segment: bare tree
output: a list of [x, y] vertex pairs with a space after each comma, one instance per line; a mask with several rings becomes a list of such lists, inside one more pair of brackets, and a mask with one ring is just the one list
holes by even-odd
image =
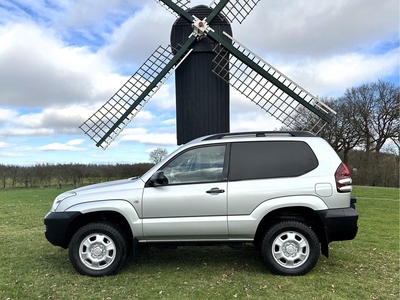
[[375, 152], [379, 152], [388, 140], [392, 139], [394, 140], [399, 139], [400, 111], [399, 101], [400, 91], [399, 87], [397, 87], [393, 84], [379, 80], [374, 86], [375, 86], [377, 96], [375, 100], [374, 115], [372, 124], [372, 128], [374, 133], [374, 148]]
[[364, 84], [358, 87], [352, 88], [347, 90], [344, 96], [349, 103], [352, 114], [352, 119], [354, 123], [354, 130], [361, 133], [364, 147], [366, 151], [372, 151], [379, 152], [389, 139], [398, 139], [399, 135], [400, 116], [399, 111], [399, 101], [400, 89], [393, 84], [379, 80], [375, 83]]
[[150, 152], [149, 157], [149, 161], [155, 164], [156, 164], [164, 159], [168, 154], [167, 150], [164, 148], [158, 148]]
[[365, 159], [363, 167], [363, 171], [367, 179], [367, 184], [374, 185], [379, 181], [380, 156], [379, 153], [388, 140], [398, 139], [399, 135], [399, 88], [393, 84], [379, 80], [377, 82], [365, 84], [347, 90], [344, 97], [350, 106], [351, 116], [354, 130], [361, 134], [360, 144], [365, 150]]
[[11, 183], [11, 188], [15, 188], [17, 182], [18, 174], [20, 169], [21, 168], [15, 165], [11, 165], [7, 168], [9, 168], [9, 176]]
[[346, 90], [344, 97], [349, 106], [350, 111], [352, 112], [351, 121], [353, 125], [353, 129], [361, 134], [361, 141], [366, 151], [370, 151], [372, 149], [373, 139], [374, 139], [372, 127], [373, 119], [372, 121], [375, 102], [375, 92], [373, 86], [370, 84], [364, 84], [358, 87], [353, 87]]
[[343, 160], [347, 165], [348, 161], [348, 155], [350, 151], [360, 144], [362, 134], [361, 136], [360, 132], [354, 126], [352, 119], [353, 112], [350, 104], [345, 97], [341, 97], [337, 99], [331, 99], [328, 101], [324, 100], [331, 108], [335, 110], [337, 114], [332, 117], [332, 124], [327, 124], [321, 133], [321, 137], [328, 141], [335, 151], [343, 153]]
[[1, 183], [3, 189], [7, 188], [6, 187], [7, 180], [9, 175], [8, 172], [7, 166], [2, 164], [0, 164], [0, 179], [2, 183], [2, 185]]

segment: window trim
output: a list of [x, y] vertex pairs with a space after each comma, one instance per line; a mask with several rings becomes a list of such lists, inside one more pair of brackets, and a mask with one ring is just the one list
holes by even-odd
[[230, 143], [214, 143], [216, 144], [212, 144], [198, 145], [188, 148], [178, 153], [163, 164], [156, 172], [159, 171], [163, 171], [166, 166], [175, 159], [179, 156], [183, 155], [188, 152], [197, 149], [212, 147], [223, 146], [225, 147], [225, 151], [223, 168], [222, 173], [221, 180], [215, 181], [211, 181], [189, 182], [185, 182], [179, 183], [167, 184], [167, 186], [174, 186], [194, 184], [216, 183], [221, 182], [227, 182], [228, 172], [229, 161], [228, 163], [229, 156], [228, 149], [230, 149]]

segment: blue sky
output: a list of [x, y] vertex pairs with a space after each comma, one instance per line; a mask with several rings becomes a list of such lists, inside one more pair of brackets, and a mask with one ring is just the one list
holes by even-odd
[[[106, 151], [99, 149], [78, 127], [114, 94], [159, 45], [168, 46], [171, 27], [176, 18], [153, 0], [34, 0], [0, 0], [0, 164], [32, 165], [38, 163], [132, 163], [147, 162], [151, 150], [158, 147], [166, 148], [170, 152], [176, 148], [174, 82], [173, 75]], [[347, 88], [381, 79], [399, 84], [399, 0], [354, 0], [350, 1], [338, 0], [262, 0], [242, 24], [232, 23], [233, 37], [316, 96], [341, 96]], [[276, 129], [276, 122], [248, 100], [231, 91], [231, 131]], [[196, 0], [190, 6], [210, 3]]]

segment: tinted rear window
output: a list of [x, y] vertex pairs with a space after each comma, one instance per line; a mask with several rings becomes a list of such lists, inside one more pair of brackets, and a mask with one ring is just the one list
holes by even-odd
[[318, 161], [315, 155], [307, 143], [299, 141], [272, 141], [270, 142], [254, 142], [232, 143], [231, 148], [231, 154], [229, 174], [229, 180], [233, 181], [236, 180], [258, 179], [287, 177], [294, 177], [302, 175], [314, 169], [318, 166]]

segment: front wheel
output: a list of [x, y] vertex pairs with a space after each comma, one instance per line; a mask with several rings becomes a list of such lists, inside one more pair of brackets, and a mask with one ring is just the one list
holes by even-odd
[[123, 266], [127, 259], [127, 246], [126, 241], [118, 228], [111, 223], [95, 222], [86, 225], [79, 229], [73, 236], [69, 245], [69, 258], [74, 268], [81, 274], [95, 277], [112, 275], [118, 272]]
[[275, 225], [268, 230], [264, 236], [261, 246], [261, 251], [262, 257], [267, 268], [272, 272], [279, 275], [290, 275], [292, 276], [303, 275], [312, 270], [318, 261], [320, 254], [319, 240], [315, 233], [311, 228], [300, 222], [294, 221], [284, 221]]

